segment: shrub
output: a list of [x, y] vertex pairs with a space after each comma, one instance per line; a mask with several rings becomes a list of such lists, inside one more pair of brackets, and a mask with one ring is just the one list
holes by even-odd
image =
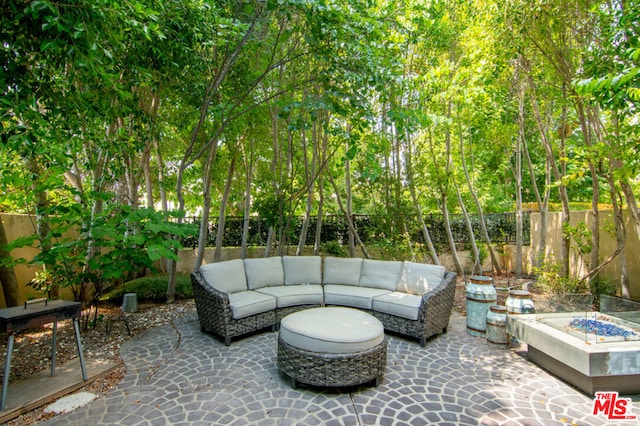
[[595, 306], [599, 306], [600, 302], [600, 295], [611, 296], [616, 296], [616, 283], [612, 281], [596, 278], [591, 283], [591, 293], [595, 295], [594, 302]]
[[322, 245], [320, 250], [322, 254], [329, 256], [343, 257], [347, 257], [347, 253], [346, 249], [341, 246], [337, 241], [330, 241], [323, 244]]
[[569, 278], [561, 277], [558, 272], [559, 268], [557, 265], [547, 266], [547, 270], [537, 269], [537, 282], [544, 290], [553, 294], [591, 294], [593, 297], [593, 303], [595, 307], [599, 306], [600, 295], [616, 296], [616, 283], [611, 281], [598, 278], [594, 279], [590, 282], [586, 280], [580, 280], [576, 278]]
[[575, 278], [570, 278], [562, 277], [559, 273], [559, 265], [555, 264], [548, 264], [541, 268], [534, 268], [534, 273], [537, 277], [537, 284], [541, 286], [546, 291], [553, 294], [564, 294], [587, 293], [591, 293], [588, 284]]
[[[106, 294], [104, 300], [110, 301], [116, 303], [121, 303], [124, 293], [136, 293], [138, 301], [143, 301], [162, 302], [166, 301], [166, 293], [169, 276], [168, 274], [161, 274], [142, 277], [127, 282]], [[176, 280], [175, 295], [176, 299], [188, 299], [193, 297], [192, 289], [189, 274], [178, 274]]]

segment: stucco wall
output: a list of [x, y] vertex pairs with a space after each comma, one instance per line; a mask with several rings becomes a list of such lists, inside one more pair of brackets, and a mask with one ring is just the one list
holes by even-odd
[[[626, 252], [632, 298], [640, 301], [640, 264], [638, 260], [640, 253], [640, 240], [631, 221], [627, 216], [626, 230], [629, 234], [626, 246]], [[28, 215], [0, 214], [0, 219], [3, 223], [9, 242], [21, 236], [27, 236], [35, 232], [32, 220]], [[561, 213], [550, 213], [548, 221], [546, 257], [552, 262], [559, 257], [561, 232]], [[523, 270], [528, 273], [532, 272], [531, 268], [533, 257], [539, 248], [541, 227], [539, 213], [532, 213], [530, 217], [531, 223], [531, 246], [523, 246]], [[601, 215], [600, 238], [601, 236], [600, 255], [603, 260], [616, 250], [616, 245], [611, 216], [611, 212], [603, 211]], [[15, 270], [22, 295], [25, 299], [39, 296], [26, 284], [34, 278], [37, 268], [26, 265], [16, 265]], [[195, 250], [187, 249], [180, 252], [179, 272], [190, 272], [195, 261]], [[502, 249], [503, 256], [501, 260], [503, 269], [514, 271], [515, 245], [505, 245]], [[619, 286], [620, 272], [619, 261], [616, 259], [602, 271], [601, 277], [617, 283]], [[571, 213], [571, 223], [573, 227], [582, 222], [590, 223], [590, 214], [586, 210]], [[29, 260], [37, 253], [37, 249], [29, 248], [12, 250], [11, 255], [17, 258], [23, 257]], [[229, 248], [222, 251], [222, 260], [240, 258], [240, 248]], [[459, 256], [466, 270], [470, 272], [474, 266], [468, 252], [460, 252]], [[571, 269], [574, 274], [578, 274], [583, 262], [572, 250]], [[442, 254], [439, 259], [447, 269], [454, 270], [451, 254]], [[259, 257], [263, 255], [264, 248], [249, 248], [249, 257]], [[205, 263], [213, 262], [213, 249], [206, 249]], [[483, 271], [492, 269], [488, 258], [483, 265]], [[0, 292], [0, 306], [5, 307], [3, 292]]]
[[[625, 226], [628, 234], [625, 249], [631, 297], [640, 301], [640, 264], [639, 260], [640, 250], [640, 240], [629, 215], [625, 215]], [[544, 257], [550, 262], [558, 262], [560, 255], [562, 232], [560, 212], [549, 213], [546, 233], [547, 243]], [[611, 211], [600, 211], [600, 251], [599, 255], [601, 263], [614, 253], [617, 247], [613, 219]], [[541, 225], [539, 213], [532, 213], [530, 218], [531, 224], [531, 245], [523, 248], [523, 269], [531, 274], [533, 261], [539, 250], [540, 245]], [[576, 277], [585, 273], [588, 269], [589, 254], [581, 258], [574, 249], [570, 250], [570, 263], [572, 276]], [[601, 278], [616, 283], [620, 292], [620, 256], [606, 266], [600, 274]], [[571, 213], [570, 223], [573, 228], [582, 222], [590, 226], [592, 219], [589, 211], [578, 211]], [[515, 245], [504, 246], [505, 252], [505, 260], [509, 269], [514, 271]]]
[[[0, 213], [0, 220], [2, 221], [8, 241], [11, 242], [18, 238], [32, 235], [35, 231], [35, 226], [31, 221], [31, 217], [27, 215], [5, 214]], [[40, 269], [35, 267], [24, 264], [19, 264], [14, 267], [17, 280], [20, 287], [21, 295], [25, 300], [35, 295], [34, 291], [26, 285], [34, 278], [36, 273]], [[37, 249], [29, 247], [12, 250], [10, 254], [14, 259], [23, 258], [30, 260], [38, 253]], [[2, 307], [6, 306], [4, 298], [4, 294], [0, 293]]]

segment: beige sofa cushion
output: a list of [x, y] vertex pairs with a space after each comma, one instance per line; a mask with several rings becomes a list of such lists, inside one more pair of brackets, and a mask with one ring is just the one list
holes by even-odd
[[324, 300], [326, 305], [333, 305], [346, 306], [363, 309], [370, 310], [372, 309], [372, 302], [374, 298], [390, 292], [388, 290], [354, 286], [350, 285], [343, 285], [329, 284], [324, 286]]
[[323, 289], [321, 285], [317, 284], [301, 284], [297, 285], [288, 285], [282, 286], [266, 287], [256, 290], [256, 292], [267, 294], [276, 298], [276, 304], [277, 308], [282, 308], [291, 306], [306, 305], [321, 305], [323, 302]]
[[227, 261], [207, 264], [200, 266], [200, 272], [202, 277], [205, 282], [218, 291], [229, 294], [248, 290], [243, 261], [239, 259]]
[[395, 291], [401, 274], [403, 264], [399, 261], [388, 261], [364, 259], [362, 265], [362, 269], [359, 282], [359, 286], [364, 287], [383, 289], [391, 291]]
[[445, 273], [445, 268], [439, 265], [427, 264], [405, 261], [403, 267], [402, 275], [398, 284], [397, 291], [408, 293], [421, 296], [436, 288], [441, 282]]
[[288, 315], [282, 319], [280, 329], [280, 339], [297, 348], [312, 352], [338, 354], [363, 352], [375, 347], [384, 341], [384, 331], [382, 323], [376, 318], [364, 312], [352, 309], [339, 307], [309, 309]]
[[244, 291], [230, 294], [229, 295], [230, 308], [232, 313], [232, 317], [237, 320], [242, 318], [276, 309], [276, 301], [275, 297], [254, 291]]
[[421, 304], [422, 296], [401, 292], [392, 292], [374, 298], [372, 306], [374, 311], [388, 314], [412, 320], [418, 320], [419, 310]]
[[322, 258], [319, 256], [283, 256], [282, 260], [284, 272], [284, 285], [310, 284], [322, 284]]
[[280, 286], [284, 284], [284, 275], [281, 257], [278, 256], [274, 257], [244, 259], [244, 263], [248, 288], [253, 290], [269, 286]]
[[340, 284], [345, 285], [358, 286], [361, 272], [363, 259], [359, 258], [349, 258], [327, 257], [324, 260], [324, 265], [323, 284]]

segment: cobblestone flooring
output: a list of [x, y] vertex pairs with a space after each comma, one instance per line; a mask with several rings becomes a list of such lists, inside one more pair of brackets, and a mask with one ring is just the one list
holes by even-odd
[[[343, 425], [604, 425], [614, 424], [600, 415], [592, 415], [593, 399], [552, 376], [526, 360], [517, 349], [503, 349], [486, 343], [485, 339], [469, 336], [465, 331], [465, 318], [453, 316], [448, 333], [429, 340], [423, 349], [416, 341], [389, 334], [387, 365], [383, 382], [376, 388], [365, 387], [337, 390], [303, 387], [293, 390], [276, 367], [277, 333], [267, 331], [233, 341], [227, 348], [217, 339], [201, 333], [196, 317], [187, 317], [172, 325], [155, 328], [135, 337], [123, 346], [121, 353], [127, 364], [126, 376], [115, 391], [71, 413], [60, 415], [43, 423], [47, 425]], [[632, 412], [640, 417], [640, 399], [634, 396]], [[640, 424], [637, 420], [619, 423], [625, 425]]]

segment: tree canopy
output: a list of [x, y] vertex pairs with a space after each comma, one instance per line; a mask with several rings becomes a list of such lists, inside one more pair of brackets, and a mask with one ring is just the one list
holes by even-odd
[[[183, 215], [200, 217], [200, 262], [214, 214], [219, 226], [226, 216], [262, 216], [268, 225], [267, 251], [312, 244], [316, 253], [323, 215], [343, 215], [351, 230], [348, 243], [353, 254], [358, 244], [367, 253], [351, 220], [354, 214], [370, 214], [379, 220], [379, 246], [392, 258], [408, 251], [421, 251], [437, 263], [439, 248], [433, 246], [424, 217], [428, 213], [478, 215], [488, 212], [522, 211], [527, 205], [544, 212], [552, 205], [561, 205], [566, 222], [564, 275], [568, 275], [568, 250], [578, 231], [568, 225], [569, 201], [586, 203], [596, 222], [602, 203], [630, 210], [637, 230], [640, 224], [635, 198], [638, 194], [639, 6], [636, 0], [597, 1], [489, 0], [351, 0], [189, 0], [172, 3], [156, 0], [75, 0], [67, 2], [8, 0], [1, 7], [0, 192], [0, 211], [34, 213], [39, 220], [34, 235], [45, 255], [38, 259], [53, 272], [59, 262], [55, 250], [63, 243], [78, 256], [73, 268], [84, 269], [83, 280], [113, 279], [98, 260], [107, 241], [99, 231], [120, 221], [131, 225], [122, 230], [122, 248], [149, 243], [149, 258], [173, 255], [176, 246], [157, 242], [157, 233], [184, 234]], [[591, 259], [584, 279], [598, 275], [597, 239], [590, 247]], [[74, 225], [83, 231], [73, 246], [62, 237], [64, 228]], [[135, 222], [163, 223], [178, 212], [172, 229], [138, 226]], [[303, 217], [301, 235], [290, 235], [292, 219]], [[478, 231], [477, 239], [491, 249], [487, 234]], [[319, 216], [314, 228], [309, 226], [310, 216]], [[446, 250], [456, 251], [453, 239]], [[165, 213], [155, 216], [146, 208]]]

